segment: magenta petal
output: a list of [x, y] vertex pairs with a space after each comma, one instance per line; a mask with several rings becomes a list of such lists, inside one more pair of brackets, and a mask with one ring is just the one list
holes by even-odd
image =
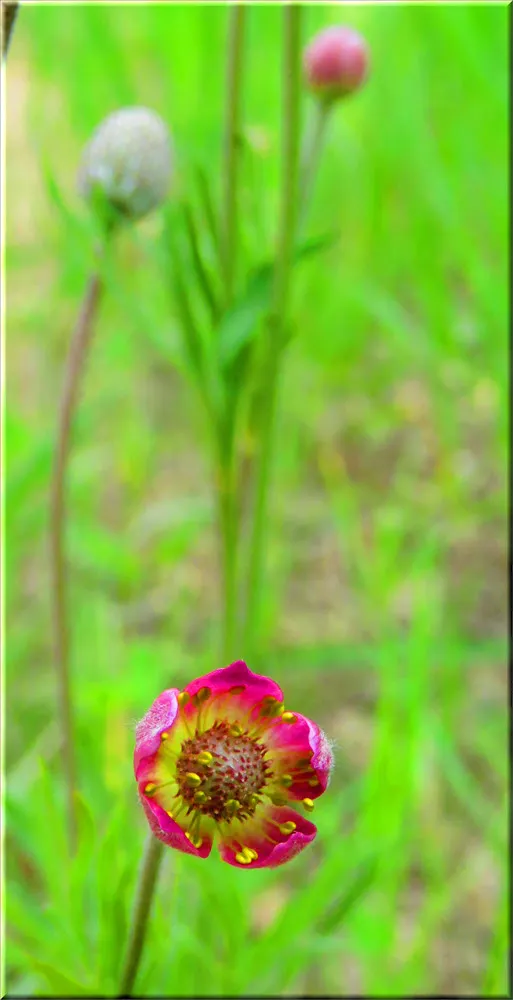
[[322, 792], [325, 791], [329, 783], [331, 771], [333, 766], [334, 760], [329, 741], [324, 733], [317, 724], [306, 718], [304, 719], [309, 728], [309, 743], [313, 753], [311, 761], [311, 765], [314, 769], [321, 786]]
[[315, 798], [322, 794], [327, 788], [333, 763], [333, 757], [328, 739], [318, 725], [299, 713], [294, 712], [296, 721], [292, 723], [284, 723], [279, 719], [273, 721], [266, 730], [265, 738], [270, 748], [279, 755], [284, 773], [294, 769], [295, 760], [311, 756], [310, 764], [319, 783], [316, 787], [307, 786], [305, 782], [295, 782], [290, 791], [294, 798], [310, 797]]
[[253, 704], [265, 697], [273, 697], [279, 701], [283, 701], [283, 694], [279, 686], [269, 678], [262, 675], [255, 674], [249, 669], [244, 661], [239, 660], [226, 667], [215, 670], [193, 681], [184, 688], [192, 696], [200, 689], [206, 687], [211, 688], [213, 693], [218, 695], [228, 691], [234, 687], [242, 687], [246, 688], [244, 700], [250, 698]]
[[177, 695], [179, 694], [179, 689], [167, 689], [155, 700], [149, 710], [136, 727], [136, 744], [134, 754], [134, 769], [137, 777], [138, 765], [143, 759], [154, 754], [160, 746], [162, 732], [170, 728], [175, 721], [178, 711]]
[[[236, 861], [234, 848], [223, 840], [219, 844], [219, 850], [223, 860], [233, 866], [246, 869], [251, 868], [273, 868], [281, 865], [289, 861], [297, 855], [315, 839], [317, 832], [316, 826], [297, 812], [287, 807], [273, 808], [268, 811], [267, 816], [281, 823], [291, 820], [296, 824], [296, 830], [287, 836], [283, 836], [277, 832], [277, 828], [269, 824], [268, 829], [273, 835], [273, 839], [281, 838], [279, 843], [273, 844], [266, 840], [256, 822], [252, 823], [244, 837], [244, 845], [255, 850], [259, 856], [249, 864], [242, 864]], [[266, 816], [261, 822], [266, 827]]]
[[155, 801], [150, 801], [142, 793], [140, 797], [152, 831], [156, 837], [168, 846], [198, 857], [205, 858], [211, 853], [212, 841], [210, 837], [203, 837], [203, 843], [199, 849], [195, 848], [185, 835], [185, 833], [176, 821], [171, 818]]

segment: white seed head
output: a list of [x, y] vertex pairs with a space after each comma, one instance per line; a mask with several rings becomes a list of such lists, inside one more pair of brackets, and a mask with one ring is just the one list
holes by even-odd
[[143, 107], [127, 107], [112, 113], [98, 126], [84, 152], [78, 178], [80, 192], [88, 201], [96, 194], [104, 198], [108, 205], [127, 218], [138, 219], [150, 212], [165, 200], [170, 186], [172, 171], [172, 151], [169, 131], [162, 119], [153, 111]]

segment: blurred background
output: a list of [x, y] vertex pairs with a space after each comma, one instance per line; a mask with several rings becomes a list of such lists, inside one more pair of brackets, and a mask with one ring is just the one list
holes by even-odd
[[[339, 244], [295, 273], [294, 316], [298, 332], [287, 357], [272, 496], [261, 669], [285, 689], [287, 706], [315, 717], [336, 744], [336, 769], [330, 789], [316, 807], [317, 841], [302, 857], [274, 872], [233, 870], [213, 855], [207, 863], [168, 851], [137, 989], [149, 995], [498, 995], [507, 993], [507, 805], [506, 538], [507, 392], [507, 8], [493, 5], [314, 6], [303, 8], [304, 41], [329, 22], [344, 22], [362, 31], [372, 50], [372, 73], [364, 89], [336, 111], [318, 179], [309, 232], [340, 231]], [[7, 985], [9, 995], [115, 993], [145, 829], [132, 774], [133, 727], [159, 692], [217, 667], [219, 582], [207, 434], [201, 410], [184, 374], [173, 301], [152, 253], [162, 222], [155, 216], [123, 236], [99, 323], [77, 424], [71, 474], [70, 556], [73, 573], [73, 668], [82, 799], [81, 849], [70, 874], [62, 863], [64, 827], [48, 599], [48, 496], [52, 446], [64, 356], [91, 262], [90, 228], [75, 188], [81, 150], [99, 121], [122, 104], [155, 107], [172, 129], [177, 157], [176, 194], [183, 192], [191, 164], [200, 163], [217, 184], [220, 157], [227, 8], [218, 5], [23, 5], [9, 51], [6, 90], [5, 577], [6, 581]], [[251, 9], [246, 65], [245, 225], [269, 253], [274, 236], [279, 145], [280, 7]]]

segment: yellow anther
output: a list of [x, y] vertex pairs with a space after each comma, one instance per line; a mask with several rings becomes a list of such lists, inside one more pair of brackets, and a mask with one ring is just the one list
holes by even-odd
[[248, 801], [249, 804], [251, 808], [255, 808], [262, 800], [259, 796], [253, 793], [249, 796]]
[[196, 704], [201, 704], [205, 702], [205, 701], [209, 699], [212, 693], [211, 689], [207, 687], [202, 687], [196, 692], [194, 696], [194, 700]]
[[275, 698], [269, 695], [268, 697], [264, 698], [262, 704], [260, 712], [261, 715], [272, 718], [281, 715], [284, 710], [284, 705]]
[[288, 799], [285, 795], [277, 793], [273, 793], [269, 795], [269, 797], [274, 805], [278, 806], [282, 806], [287, 805]]
[[201, 777], [197, 774], [193, 772], [187, 772], [186, 775], [186, 782], [189, 786], [193, 788], [199, 786], [202, 781]]
[[196, 791], [194, 797], [194, 801], [198, 803], [203, 803], [207, 800], [207, 796], [205, 792], [201, 790], [197, 790], [199, 791]]
[[231, 736], [233, 736], [237, 737], [242, 735], [243, 734], [243, 730], [241, 726], [237, 723], [234, 723], [230, 728], [229, 732]]
[[314, 805], [313, 801], [309, 798], [304, 798], [302, 801], [303, 806], [307, 812], [312, 812], [314, 808]]
[[308, 780], [308, 783], [310, 787], [315, 787], [319, 785], [319, 780], [315, 777], [313, 778]]
[[235, 799], [229, 799], [225, 805], [225, 809], [229, 814], [233, 815], [242, 807], [239, 801]]
[[206, 765], [210, 765], [213, 760], [213, 754], [207, 751], [201, 751], [197, 756], [197, 760], [199, 764]]
[[154, 783], [150, 782], [145, 786], [144, 790], [144, 794], [150, 796], [154, 794], [157, 789], [157, 785]]
[[199, 849], [202, 845], [203, 842], [201, 837], [198, 835], [187, 831], [185, 835], [186, 837], [196, 849]]
[[297, 718], [293, 713], [289, 712], [284, 712], [281, 716], [282, 721], [289, 724], [297, 722]]
[[236, 855], [236, 859], [239, 863], [244, 864], [248, 864], [257, 859], [258, 855], [256, 851], [248, 847], [244, 846], [240, 852]]
[[169, 735], [168, 732], [162, 732], [161, 735], [161, 741], [163, 741], [167, 740]]
[[279, 825], [280, 832], [284, 835], [288, 835], [296, 830], [296, 825], [293, 821], [289, 821]]
[[238, 685], [240, 686], [235, 686], [231, 687], [228, 691], [228, 694], [233, 695], [238, 695], [244, 692], [246, 686], [242, 685]]
[[186, 691], [181, 691], [177, 698], [178, 703], [180, 707], [184, 707], [190, 700], [190, 694]]
[[279, 780], [281, 785], [285, 787], [289, 787], [293, 783], [293, 779], [291, 775], [287, 774], [281, 776]]
[[309, 757], [305, 757], [300, 759], [296, 762], [296, 766], [300, 768], [309, 767], [311, 758]]

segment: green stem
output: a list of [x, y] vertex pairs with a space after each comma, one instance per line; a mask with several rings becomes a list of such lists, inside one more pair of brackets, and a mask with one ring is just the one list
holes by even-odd
[[121, 977], [119, 997], [130, 997], [138, 970], [146, 934], [153, 897], [165, 845], [150, 833], [147, 842], [137, 889], [136, 899], [127, 949], [125, 962]]
[[219, 463], [217, 490], [219, 510], [219, 523], [221, 542], [221, 553], [223, 588], [223, 623], [222, 646], [222, 662], [228, 664], [236, 655], [235, 647], [237, 620], [237, 557], [238, 523], [237, 497], [235, 489], [233, 454], [233, 441], [231, 437], [225, 444]]
[[[221, 221], [221, 252], [225, 308], [229, 307], [233, 299], [239, 238], [239, 208], [238, 197], [239, 163], [238, 149], [240, 132], [244, 38], [247, 13], [243, 5], [234, 5], [229, 12], [226, 93], [226, 114], [222, 168], [223, 190]], [[237, 616], [238, 501], [234, 468], [234, 447], [237, 400], [236, 388], [228, 387], [226, 409], [220, 432], [216, 490], [217, 494], [223, 585], [223, 623], [222, 658], [228, 660], [235, 655], [234, 647]]]
[[264, 561], [265, 536], [279, 374], [288, 310], [290, 280], [298, 201], [300, 110], [300, 25], [301, 11], [298, 6], [287, 6], [284, 10], [283, 105], [283, 133], [281, 190], [276, 259], [272, 302], [267, 333], [267, 360], [264, 371], [266, 392], [263, 398], [259, 450], [256, 471], [256, 491], [250, 540], [248, 585], [246, 615], [246, 654], [254, 656], [256, 636], [259, 630], [261, 589]]
[[241, 85], [243, 52], [246, 11], [243, 5], [235, 5], [230, 9], [229, 16], [227, 71], [227, 99], [222, 171], [223, 183], [222, 246], [223, 273], [226, 305], [230, 304], [233, 291], [238, 231], [238, 139], [240, 131], [241, 99], [242, 90]]
[[102, 290], [102, 279], [95, 273], [90, 280], [69, 349], [65, 369], [63, 390], [58, 421], [51, 491], [50, 552], [52, 585], [51, 589], [55, 663], [57, 678], [59, 710], [62, 740], [62, 758], [66, 789], [68, 832], [70, 849], [73, 853], [76, 843], [76, 827], [74, 729], [69, 648], [68, 587], [68, 573], [66, 564], [65, 537], [67, 517], [66, 499], [67, 479], [72, 440], [72, 429], [80, 390], [94, 330], [94, 325]]
[[301, 158], [299, 188], [300, 214], [300, 224], [304, 222], [308, 212], [312, 195], [315, 177], [324, 144], [327, 127], [332, 107], [332, 103], [315, 100], [308, 119], [306, 132], [301, 152]]

